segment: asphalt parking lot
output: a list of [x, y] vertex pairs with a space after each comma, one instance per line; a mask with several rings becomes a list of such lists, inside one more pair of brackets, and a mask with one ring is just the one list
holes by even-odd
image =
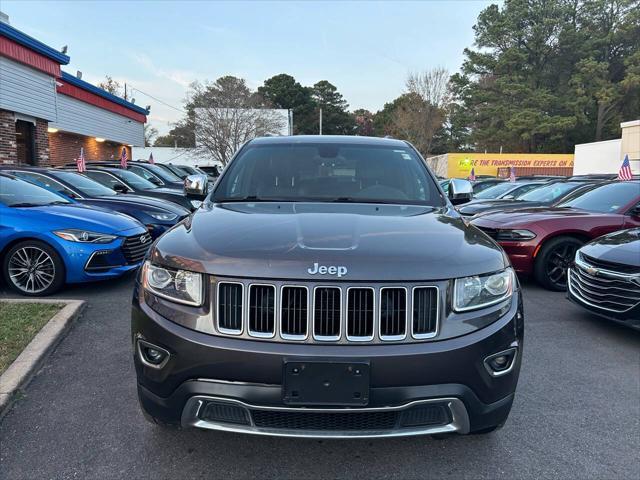
[[526, 334], [524, 360], [515, 404], [506, 427], [491, 436], [458, 437], [440, 440], [422, 437], [400, 439], [326, 441], [256, 437], [195, 430], [165, 430], [147, 423], [138, 410], [129, 336], [129, 300], [133, 280], [130, 276], [114, 282], [65, 289], [59, 297], [88, 299], [88, 307], [0, 424], [0, 477], [8, 479], [58, 478], [314, 478], [443, 478], [640, 478], [640, 335], [585, 312], [566, 301], [563, 294], [548, 292], [528, 283], [525, 287]]

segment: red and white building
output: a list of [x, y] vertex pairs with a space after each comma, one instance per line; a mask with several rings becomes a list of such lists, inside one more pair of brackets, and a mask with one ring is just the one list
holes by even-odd
[[0, 17], [0, 164], [60, 165], [74, 161], [83, 146], [87, 161], [119, 158], [123, 147], [128, 150], [128, 157], [132, 158], [131, 147], [144, 145], [144, 125], [149, 111], [111, 94], [63, 71], [61, 67], [68, 64], [70, 60], [68, 56], [17, 30]]

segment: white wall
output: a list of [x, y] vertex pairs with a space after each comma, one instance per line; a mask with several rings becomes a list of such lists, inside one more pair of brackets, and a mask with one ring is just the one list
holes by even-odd
[[49, 126], [65, 131], [82, 135], [103, 137], [111, 141], [134, 145], [144, 145], [144, 128], [142, 123], [118, 114], [81, 101], [60, 93], [57, 97], [57, 107], [58, 117], [56, 121], [49, 123]]
[[51, 121], [56, 119], [56, 94], [55, 81], [53, 77], [37, 70], [4, 57], [0, 57], [0, 109], [24, 114]]
[[619, 170], [621, 163], [621, 139], [615, 139], [613, 140], [575, 145], [574, 171], [573, 175], [598, 174], [616, 174]]
[[158, 163], [172, 163], [177, 165], [202, 166], [208, 166], [217, 165], [221, 166], [220, 162], [214, 161], [209, 159], [205, 159], [195, 153], [195, 149], [191, 148], [156, 147], [134, 147], [132, 155], [134, 160], [148, 160], [151, 153], [153, 152], [154, 161]]

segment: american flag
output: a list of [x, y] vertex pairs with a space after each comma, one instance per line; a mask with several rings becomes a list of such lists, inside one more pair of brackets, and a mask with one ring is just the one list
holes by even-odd
[[618, 173], [618, 180], [626, 181], [627, 180], [632, 180], [633, 178], [633, 174], [632, 172], [628, 155], [625, 155], [625, 157], [621, 166]]
[[516, 178], [515, 171], [515, 167], [511, 166], [510, 168], [510, 172], [509, 181], [514, 182], [515, 182]]
[[123, 147], [122, 150], [121, 154], [120, 163], [121, 168], [126, 169], [127, 167], [127, 162], [128, 158], [127, 154], [126, 147]]
[[476, 179], [475, 170], [473, 167], [470, 173], [469, 180], [471, 181], [475, 181]]
[[151, 151], [149, 158], [149, 160], [148, 160], [150, 164], [154, 164], [154, 161], [153, 154]]
[[86, 171], [86, 165], [84, 153], [84, 149], [82, 148], [81, 147], [80, 156], [76, 159], [77, 169], [78, 173], [82, 173]]

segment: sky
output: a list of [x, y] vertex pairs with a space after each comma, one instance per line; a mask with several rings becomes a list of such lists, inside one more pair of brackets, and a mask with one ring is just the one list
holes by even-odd
[[288, 73], [303, 85], [310, 86], [320, 80], [329, 80], [343, 94], [351, 110], [363, 108], [376, 112], [403, 92], [407, 74], [435, 67], [444, 67], [452, 73], [460, 69], [464, 48], [473, 46], [473, 27], [480, 11], [493, 2], [479, 1], [365, 2], [282, 2], [260, 1], [246, 2], [166, 1], [55, 1], [1, 0], [0, 10], [9, 15], [12, 26], [55, 48], [67, 45], [71, 63], [62, 68], [71, 73], [82, 70], [84, 80], [97, 84], [106, 74], [129, 86], [138, 106], [152, 105], [149, 123], [165, 134], [182, 115], [181, 109], [189, 84], [194, 81], [214, 80], [227, 74], [244, 78], [253, 90], [273, 75]]

